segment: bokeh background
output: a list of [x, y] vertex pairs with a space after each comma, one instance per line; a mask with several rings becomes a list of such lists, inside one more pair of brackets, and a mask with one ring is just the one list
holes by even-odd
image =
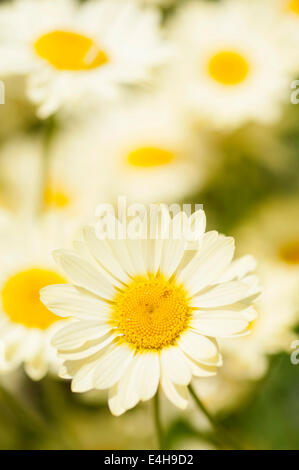
[[[13, 0], [0, 3], [0, 24], [10, 8], [4, 23], [11, 34], [0, 31], [0, 77], [5, 83], [5, 104], [0, 106], [0, 204], [4, 214], [17, 219], [20, 224], [35, 224], [39, 218], [50, 214], [59, 233], [63, 223], [79, 226], [92, 215], [99, 202], [115, 203], [118, 195], [126, 195], [129, 201], [148, 202], [185, 202], [203, 204], [209, 227], [236, 238], [237, 255], [252, 253], [258, 260], [258, 270], [264, 292], [257, 305], [259, 317], [252, 325], [251, 337], [222, 341], [224, 365], [216, 378], [198, 379], [194, 385], [198, 394], [212, 414], [248, 449], [299, 449], [299, 365], [291, 363], [290, 356], [299, 333], [299, 105], [291, 102], [291, 84], [299, 75], [299, 3], [282, 0], [190, 1], [186, 0], [150, 1], [132, 0], [144, 13], [148, 7], [158, 10], [161, 40], [155, 47], [166, 48], [154, 67], [136, 82], [121, 84], [112, 98], [108, 92], [98, 100], [78, 99], [78, 89], [74, 88], [73, 99], [49, 112], [40, 107], [40, 98], [28, 92], [28, 70], [17, 71], [20, 60], [13, 36], [19, 36], [19, 21]], [[151, 403], [142, 404], [117, 419], [109, 413], [105, 393], [91, 392], [80, 395], [71, 392], [69, 383], [48, 372], [40, 381], [29, 378], [22, 365], [10, 371], [2, 371], [0, 378], [0, 449], [156, 449]], [[234, 45], [254, 56], [261, 56], [253, 66], [264, 68], [237, 96], [225, 96], [225, 83], [218, 93], [213, 87], [216, 78], [205, 77], [200, 64], [207, 51], [227, 49], [227, 36]], [[165, 401], [162, 406], [165, 447], [171, 449], [218, 449], [220, 445], [203, 416], [191, 407], [183, 413]], [[15, 249], [2, 242], [0, 268]], [[36, 4], [36, 11], [31, 6], [28, 13], [34, 23], [43, 22]], [[146, 155], [127, 153], [133, 147], [147, 149]], [[238, 77], [229, 75], [222, 80], [238, 81]], [[176, 149], [169, 154], [161, 151], [168, 146]], [[124, 165], [121, 158], [126, 154], [129, 160]], [[51, 93], [59, 93], [59, 82]], [[137, 63], [143, 57], [136, 54]], [[177, 150], [180, 158], [173, 158]], [[207, 10], [213, 4], [213, 13]]]

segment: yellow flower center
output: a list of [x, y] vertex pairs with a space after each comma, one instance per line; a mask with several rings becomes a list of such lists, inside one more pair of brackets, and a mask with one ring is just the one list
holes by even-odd
[[290, 0], [289, 3], [289, 10], [293, 13], [297, 15], [299, 15], [299, 0]]
[[54, 189], [50, 186], [45, 187], [44, 196], [44, 204], [45, 208], [50, 209], [62, 209], [66, 207], [70, 204], [70, 198], [68, 194], [62, 190], [60, 189]]
[[83, 35], [73, 32], [56, 30], [45, 34], [39, 37], [34, 43], [34, 49], [37, 55], [59, 70], [64, 71], [81, 71], [94, 69], [106, 64], [109, 60], [105, 52], [99, 48], [97, 44], [91, 39]]
[[130, 165], [138, 167], [150, 167], [157, 166], [166, 165], [172, 162], [175, 157], [174, 153], [168, 150], [156, 147], [152, 147], [144, 147], [136, 149], [132, 151], [128, 154], [128, 161]]
[[48, 285], [64, 283], [66, 282], [60, 275], [53, 271], [37, 268], [32, 268], [25, 271], [19, 272], [7, 280], [2, 291], [2, 305], [3, 309], [12, 322], [24, 325], [28, 328], [36, 328], [44, 330], [61, 318], [49, 311], [40, 301], [40, 289]]
[[278, 254], [280, 259], [284, 262], [291, 265], [299, 265], [299, 240], [293, 240], [286, 243], [279, 248], [279, 252]]
[[247, 61], [243, 56], [236, 52], [230, 51], [220, 51], [211, 57], [208, 63], [208, 73], [214, 80], [223, 85], [229, 85], [227, 86], [237, 85], [243, 82], [246, 78], [249, 72], [249, 65]]
[[130, 346], [137, 350], [160, 350], [170, 345], [174, 345], [179, 337], [187, 328], [189, 324], [191, 316], [191, 309], [189, 306], [186, 293], [182, 287], [177, 285], [173, 282], [167, 280], [161, 276], [149, 279], [144, 277], [136, 278], [126, 289], [117, 294], [112, 310], [112, 316], [111, 323], [119, 332]]

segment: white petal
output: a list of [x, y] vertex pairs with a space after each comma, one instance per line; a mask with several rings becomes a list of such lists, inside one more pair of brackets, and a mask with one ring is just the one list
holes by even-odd
[[185, 359], [189, 365], [192, 375], [196, 377], [208, 377], [216, 375], [218, 370], [218, 367], [214, 366], [210, 366], [200, 363], [197, 362], [189, 357], [189, 356], [185, 355]]
[[146, 244], [145, 240], [137, 239], [127, 239], [126, 242], [134, 268], [134, 272], [129, 273], [134, 276], [141, 275], [145, 275], [147, 271], [146, 266], [146, 252], [145, 250]]
[[151, 213], [151, 220], [149, 225], [148, 236], [148, 241], [147, 260], [146, 260], [148, 272], [155, 274], [158, 272], [161, 262], [163, 250], [163, 246], [164, 240], [169, 238], [170, 226], [171, 221], [170, 216], [168, 209], [164, 204], [159, 204], [159, 211]]
[[246, 301], [251, 303], [257, 299], [261, 293], [262, 290], [259, 284], [259, 280], [258, 276], [254, 275], [248, 275], [242, 279], [242, 282], [246, 283], [249, 287], [248, 298]]
[[82, 288], [67, 284], [62, 284], [60, 285], [51, 285], [41, 289], [40, 294], [41, 301], [45, 304], [47, 308], [55, 314], [62, 317], [74, 317], [78, 319], [99, 321], [100, 322], [108, 321], [110, 310], [110, 305]]
[[216, 341], [212, 339], [205, 336], [199, 334], [194, 331], [188, 331], [184, 334], [183, 334], [179, 340], [179, 345], [183, 351], [196, 361], [212, 365], [216, 365], [218, 361], [219, 356], [218, 347]]
[[247, 274], [255, 270], [257, 265], [257, 263], [254, 257], [250, 255], [246, 255], [232, 262], [228, 268], [221, 276], [218, 280], [220, 282], [225, 282], [230, 281], [234, 279], [241, 279]]
[[52, 344], [58, 349], [66, 350], [79, 348], [81, 346], [87, 341], [102, 337], [106, 334], [111, 330], [111, 326], [104, 324], [100, 324], [94, 321], [75, 321], [61, 328], [54, 336], [52, 340]]
[[77, 392], [79, 393], [86, 392], [93, 389], [94, 385], [94, 373], [97, 366], [97, 360], [86, 363], [82, 366], [74, 376], [72, 381], [71, 388], [73, 392]]
[[114, 343], [106, 348], [102, 353], [99, 363], [95, 372], [95, 388], [100, 389], [104, 389], [112, 387], [115, 383], [119, 381], [125, 371], [126, 367], [132, 359], [134, 351], [129, 347], [125, 345], [116, 344]]
[[126, 410], [133, 408], [140, 400], [139, 391], [137, 387], [137, 381], [139, 373], [140, 366], [140, 362], [138, 358], [134, 357], [126, 369], [125, 372], [119, 382], [117, 390], [118, 390], [119, 400], [122, 407]]
[[32, 380], [37, 381], [41, 380], [46, 374], [48, 371], [48, 362], [45, 357], [43, 351], [39, 351], [41, 352], [35, 356], [32, 360], [28, 361], [25, 362], [24, 367], [25, 370], [27, 374]]
[[162, 375], [167, 377], [170, 381], [176, 384], [184, 385], [188, 385], [190, 382], [192, 377], [190, 368], [188, 364], [185, 359], [185, 357], [178, 347], [170, 347], [162, 350], [161, 355], [161, 367]]
[[240, 300], [244, 298], [248, 295], [249, 289], [247, 284], [240, 281], [225, 282], [227, 283], [217, 285], [217, 286], [210, 289], [205, 293], [200, 294], [192, 298], [190, 304], [192, 307], [199, 308], [210, 308], [222, 306], [229, 305]]
[[205, 313], [202, 314], [191, 322], [191, 326], [195, 329], [201, 334], [210, 336], [215, 337], [229, 337], [237, 335], [239, 333], [244, 333], [244, 331], [248, 325], [248, 321], [242, 316], [237, 314], [233, 315], [228, 313], [224, 314], [222, 312], [218, 313], [213, 311]]
[[161, 273], [165, 275], [169, 279], [176, 270], [180, 263], [184, 254], [186, 243], [184, 240], [164, 240], [163, 245], [162, 253], [162, 257], [160, 265], [160, 269]]
[[96, 362], [98, 363], [99, 358], [101, 357], [102, 351], [98, 352], [99, 353], [94, 354], [89, 357], [77, 360], [66, 360], [60, 368], [59, 373], [60, 376], [64, 378], [73, 378], [80, 371], [82, 367], [88, 364]]
[[202, 246], [198, 253], [186, 267], [181, 272], [178, 277], [178, 282], [182, 282], [192, 296], [210, 284], [216, 281], [232, 260], [234, 249], [234, 238], [221, 236], [215, 237], [214, 233], [209, 232], [204, 236]]
[[109, 409], [114, 416], [119, 416], [125, 412], [127, 410], [122, 406], [121, 402], [121, 398], [119, 394], [118, 393], [118, 384], [115, 385], [109, 389], [108, 400]]
[[139, 375], [137, 379], [137, 387], [139, 391], [140, 400], [145, 401], [151, 399], [155, 394], [157, 390], [160, 378], [160, 364], [158, 354], [151, 352], [145, 352], [140, 355], [140, 371]]
[[185, 409], [188, 405], [189, 399], [188, 390], [186, 386], [178, 385], [173, 383], [166, 377], [162, 377], [161, 384], [161, 385], [166, 396], [174, 405], [181, 409]]
[[124, 270], [120, 264], [107, 240], [101, 240], [96, 237], [93, 227], [87, 226], [83, 230], [83, 235], [87, 245], [90, 251], [102, 268], [106, 270], [113, 278], [126, 284], [129, 280], [128, 274]]
[[147, 240], [146, 264], [146, 268], [147, 272], [156, 275], [159, 269], [161, 261], [163, 249], [163, 240], [159, 239], [157, 240]]
[[124, 270], [129, 276], [133, 276], [135, 274], [134, 269], [134, 265], [132, 260], [131, 255], [128, 249], [127, 243], [125, 239], [107, 239], [107, 242], [111, 248], [111, 249], [114, 254], [115, 258], [117, 258], [119, 261]]
[[102, 337], [94, 340], [86, 341], [80, 348], [66, 350], [60, 349], [58, 353], [59, 358], [66, 360], [80, 360], [86, 358], [88, 358], [93, 355], [107, 346], [115, 339], [115, 335], [114, 335], [109, 332]]
[[242, 315], [248, 322], [252, 322], [254, 320], [258, 317], [258, 314], [256, 310], [253, 306], [251, 306], [247, 308], [241, 311], [240, 310], [240, 315]]
[[73, 283], [80, 287], [82, 287], [104, 298], [111, 299], [115, 294], [115, 290], [111, 284], [104, 277], [92, 264], [76, 254], [76, 253], [69, 250], [56, 250], [54, 253], [55, 260], [61, 267]]

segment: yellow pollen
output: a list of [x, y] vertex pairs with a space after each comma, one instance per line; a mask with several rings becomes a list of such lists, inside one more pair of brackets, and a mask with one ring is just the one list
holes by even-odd
[[230, 86], [237, 85], [243, 82], [246, 78], [249, 72], [249, 65], [246, 59], [238, 53], [231, 51], [224, 51], [219, 52], [212, 56], [208, 63], [208, 72], [211, 77], [220, 84]]
[[55, 190], [49, 186], [48, 185], [45, 189], [44, 194], [44, 206], [48, 209], [62, 209], [66, 207], [70, 204], [70, 198], [67, 193], [62, 190], [56, 189], [58, 190]]
[[132, 151], [128, 154], [128, 163], [133, 166], [140, 167], [149, 167], [166, 165], [172, 162], [175, 157], [174, 153], [168, 150], [156, 147], [152, 147], [144, 147], [136, 149]]
[[299, 15], [299, 0], [290, 0], [289, 3], [288, 8], [289, 6], [289, 10], [293, 13], [297, 15]]
[[160, 350], [168, 346], [174, 345], [182, 333], [188, 328], [191, 317], [191, 309], [189, 306], [186, 293], [182, 287], [177, 285], [173, 282], [167, 280], [161, 276], [154, 278], [138, 277], [128, 286], [116, 296], [112, 310], [111, 323], [119, 332], [122, 336], [124, 341], [136, 350]]
[[256, 324], [256, 320], [257, 319], [253, 320], [250, 322], [249, 323], [247, 327], [247, 329], [251, 332], [252, 332]]
[[39, 37], [34, 43], [34, 49], [37, 55], [48, 62], [51, 65], [57, 69], [63, 71], [84, 71], [97, 68], [105, 64], [109, 61], [108, 57], [104, 51], [100, 49], [94, 41], [88, 37], [74, 32], [57, 30], [45, 34]]
[[7, 280], [2, 291], [2, 305], [3, 309], [12, 322], [26, 326], [28, 328], [36, 328], [44, 330], [61, 318], [49, 311], [40, 301], [40, 289], [48, 285], [64, 283], [66, 282], [60, 275], [53, 271], [37, 268], [32, 268], [25, 271], [19, 272]]
[[278, 254], [280, 259], [284, 262], [290, 265], [299, 265], [299, 239], [297, 240], [293, 240], [286, 243], [279, 248], [279, 250]]

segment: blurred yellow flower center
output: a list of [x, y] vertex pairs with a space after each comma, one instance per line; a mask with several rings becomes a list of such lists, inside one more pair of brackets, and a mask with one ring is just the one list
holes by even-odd
[[297, 240], [293, 240], [286, 243], [279, 248], [279, 258], [284, 262], [291, 265], [299, 265], [299, 239]]
[[40, 289], [48, 285], [64, 283], [66, 282], [60, 275], [53, 271], [37, 268], [33, 268], [18, 273], [8, 279], [5, 284], [2, 291], [2, 305], [3, 309], [12, 322], [26, 326], [28, 328], [36, 328], [44, 330], [61, 318], [49, 311], [40, 301]]
[[299, 15], [299, 0], [290, 0], [289, 4], [289, 8], [291, 12], [296, 14]]
[[143, 147], [134, 150], [129, 153], [128, 157], [128, 161], [132, 166], [141, 167], [150, 167], [157, 166], [166, 165], [170, 163], [174, 160], [175, 156], [173, 152], [161, 148], [155, 147]]
[[73, 32], [56, 30], [45, 34], [39, 37], [34, 43], [34, 48], [36, 53], [54, 67], [59, 70], [70, 71], [81, 71], [94, 69], [106, 64], [109, 60], [105, 52], [99, 48], [97, 44], [91, 39], [83, 35]]
[[111, 323], [116, 327], [123, 336], [123, 338], [129, 345], [138, 350], [160, 350], [170, 345], [174, 345], [179, 337], [188, 327], [191, 316], [191, 310], [188, 303], [186, 293], [182, 287], [159, 276], [160, 277], [150, 279], [143, 277], [137, 278], [124, 290], [116, 295], [112, 312], [112, 319]]
[[208, 64], [208, 71], [210, 76], [216, 81], [223, 85], [227, 85], [231, 86], [240, 84], [245, 80], [249, 72], [249, 66], [247, 60], [242, 56], [238, 53], [231, 51], [221, 51], [212, 56]]
[[55, 190], [49, 186], [45, 188], [44, 195], [44, 206], [48, 209], [62, 209], [68, 206], [70, 202], [70, 199], [67, 193], [62, 190], [56, 189], [58, 190]]

